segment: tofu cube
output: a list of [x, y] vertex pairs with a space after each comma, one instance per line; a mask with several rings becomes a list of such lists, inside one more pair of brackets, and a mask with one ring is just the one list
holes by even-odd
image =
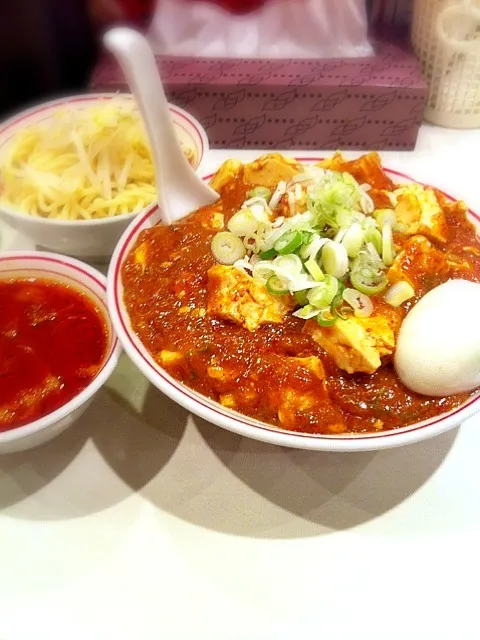
[[383, 358], [392, 354], [394, 350], [396, 330], [400, 320], [394, 310], [386, 314], [373, 315], [367, 318], [358, 318], [354, 317], [337, 321], [334, 325], [327, 327], [321, 327], [313, 320], [307, 322], [304, 329], [327, 353], [334, 360], [338, 367], [349, 373], [362, 372], [371, 374], [381, 366]]
[[401, 187], [393, 192], [396, 199], [395, 213], [397, 217], [397, 221], [402, 227], [402, 232], [411, 235], [422, 234], [434, 242], [445, 244], [448, 239], [448, 228], [445, 215], [439, 204], [433, 189], [423, 187], [417, 184], [410, 184]]
[[294, 308], [293, 300], [290, 295], [280, 296], [270, 294], [262, 283], [256, 280], [241, 269], [232, 266], [216, 265], [208, 270], [208, 284], [207, 311], [210, 316], [233, 322], [242, 326], [251, 331], [255, 331], [260, 325], [268, 323], [282, 323], [287, 313]]

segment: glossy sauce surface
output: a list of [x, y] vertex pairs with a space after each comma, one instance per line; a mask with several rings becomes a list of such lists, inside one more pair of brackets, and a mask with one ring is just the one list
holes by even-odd
[[[422, 397], [408, 391], [399, 381], [389, 361], [373, 374], [348, 374], [341, 370], [311, 337], [302, 331], [304, 321], [289, 315], [282, 324], [265, 324], [253, 332], [235, 324], [209, 317], [205, 312], [207, 305], [207, 270], [216, 263], [210, 251], [211, 238], [217, 232], [208, 227], [216, 211], [224, 212], [225, 221], [239, 209], [252, 185], [239, 180], [223, 189], [221, 201], [212, 207], [199, 210], [184, 220], [168, 228], [159, 226], [143, 231], [123, 266], [123, 279], [126, 305], [135, 331], [158, 362], [176, 378], [205, 395], [218, 401], [232, 396], [235, 400], [235, 410], [279, 427], [279, 398], [288, 389], [305, 397], [315, 397], [315, 403], [298, 403], [291, 417], [280, 425], [291, 430], [313, 433], [366, 432], [398, 428], [455, 408], [469, 396], [463, 395], [440, 398]], [[458, 269], [451, 265], [432, 274], [423, 274], [416, 263], [409, 265], [410, 273], [415, 276], [419, 296], [451, 277], [480, 278], [480, 253], [473, 226], [466, 219], [464, 212], [442, 200], [449, 225], [449, 242], [441, 251], [458, 259]], [[316, 355], [321, 359], [326, 375], [326, 386], [305, 367], [290, 368], [291, 357], [303, 358]], [[183, 355], [169, 364], [161, 360], [162, 349]], [[140, 266], [135, 259], [135, 252], [143, 254], [144, 263]], [[398, 235], [395, 243], [401, 247], [407, 238]], [[224, 372], [221, 377], [215, 377], [215, 368]], [[468, 264], [469, 274], [465, 274], [462, 265]], [[408, 311], [409, 302], [400, 313]]]
[[11, 429], [44, 416], [62, 406], [87, 386], [96, 375], [104, 362], [109, 338], [105, 322], [99, 309], [82, 293], [60, 283], [32, 279], [24, 280], [0, 280], [0, 431]]

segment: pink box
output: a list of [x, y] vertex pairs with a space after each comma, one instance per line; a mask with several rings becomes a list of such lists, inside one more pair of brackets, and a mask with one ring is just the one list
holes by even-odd
[[[421, 74], [418, 62], [403, 40], [385, 36], [381, 39], [372, 38], [377, 54], [367, 58], [318, 60], [247, 60], [175, 57], [158, 57], [158, 64], [170, 101], [190, 111], [206, 128], [212, 148], [313, 149], [414, 149], [427, 95], [427, 86]], [[125, 90], [126, 85], [118, 65], [112, 58], [104, 56], [94, 72], [90, 89], [97, 91]]]

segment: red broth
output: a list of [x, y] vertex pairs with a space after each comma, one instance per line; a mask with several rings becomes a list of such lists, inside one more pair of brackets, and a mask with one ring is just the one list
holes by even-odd
[[69, 401], [89, 384], [97, 374], [104, 362], [109, 339], [108, 330], [101, 312], [87, 296], [65, 284], [39, 279], [0, 280], [0, 431], [10, 430], [49, 414]]

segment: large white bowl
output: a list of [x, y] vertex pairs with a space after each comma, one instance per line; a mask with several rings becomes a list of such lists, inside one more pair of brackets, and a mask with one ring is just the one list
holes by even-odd
[[[117, 242], [136, 214], [130, 213], [108, 218], [93, 220], [61, 221], [31, 216], [0, 203], [0, 216], [10, 226], [30, 238], [40, 247], [85, 259], [103, 260], [110, 257]], [[80, 110], [93, 105], [99, 101], [109, 100], [120, 95], [122, 99], [130, 101], [134, 98], [129, 94], [107, 94], [80, 95], [50, 101], [21, 112], [0, 125], [0, 156], [15, 134], [29, 125], [47, 120], [60, 109], [67, 105], [69, 110]], [[208, 148], [208, 138], [200, 123], [183, 109], [170, 105], [170, 111], [179, 137], [195, 149], [194, 169], [198, 168]]]
[[[115, 330], [127, 354], [154, 386], [188, 410], [215, 424], [247, 437], [283, 446], [305, 449], [335, 451], [354, 451], [386, 449], [419, 441], [442, 433], [460, 424], [466, 419], [480, 410], [480, 392], [457, 409], [406, 427], [379, 433], [332, 435], [312, 435], [284, 430], [251, 418], [226, 408], [189, 388], [169, 375], [151, 356], [132, 329], [128, 313], [124, 305], [121, 272], [122, 264], [142, 230], [155, 225], [159, 220], [158, 207], [152, 206], [135, 220], [125, 232], [113, 254], [108, 274], [108, 305]], [[396, 183], [417, 182], [410, 177], [388, 168], [387, 172]], [[480, 229], [480, 217], [470, 211], [471, 221]], [[320, 161], [319, 157], [297, 158], [301, 163]]]
[[106, 289], [106, 278], [96, 270], [75, 259], [51, 253], [32, 251], [14, 251], [0, 253], [0, 279], [37, 277], [67, 284], [73, 288], [86, 294], [102, 312], [109, 335], [109, 341], [104, 362], [99, 372], [89, 385], [68, 402], [49, 414], [22, 426], [0, 433], [0, 454], [15, 452], [35, 447], [55, 437], [74, 423], [82, 414], [94, 398], [96, 394], [112, 373], [119, 359], [121, 348], [108, 315]]

